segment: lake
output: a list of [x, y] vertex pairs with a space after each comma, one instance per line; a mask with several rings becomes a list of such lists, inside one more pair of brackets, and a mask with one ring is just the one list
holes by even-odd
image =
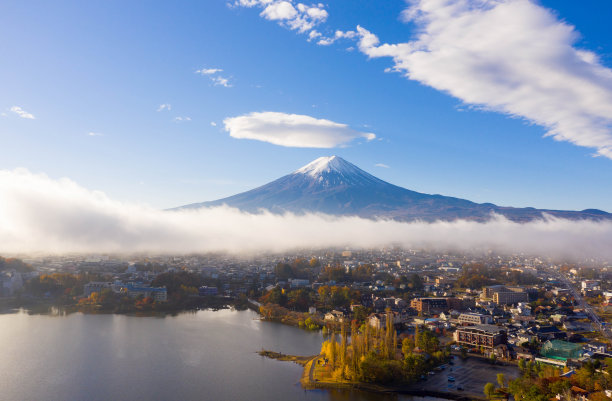
[[319, 352], [323, 336], [319, 334], [276, 323], [259, 321], [258, 314], [251, 311], [220, 310], [195, 312], [163, 317], [137, 317], [121, 315], [90, 315], [78, 313], [67, 315], [29, 315], [23, 312], [0, 315], [0, 393], [3, 401], [43, 400], [47, 401], [86, 400], [296, 400], [390, 400], [437, 400], [433, 398], [389, 395], [352, 391], [303, 390], [298, 382], [303, 368], [297, 364], [263, 358], [255, 353], [262, 348], [297, 355], [313, 355]]

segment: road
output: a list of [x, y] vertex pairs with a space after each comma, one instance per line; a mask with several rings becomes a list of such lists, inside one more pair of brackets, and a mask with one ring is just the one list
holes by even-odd
[[596, 326], [603, 336], [608, 338], [612, 340], [612, 334], [609, 329], [605, 327], [605, 326], [597, 314], [593, 310], [591, 306], [586, 302], [578, 291], [574, 287], [570, 281], [567, 276], [560, 272], [557, 273], [560, 279], [567, 287], [570, 291], [575, 300], [580, 308], [582, 308], [590, 319]]

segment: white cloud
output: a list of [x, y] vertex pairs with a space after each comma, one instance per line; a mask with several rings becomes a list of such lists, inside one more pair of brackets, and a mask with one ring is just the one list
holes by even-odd
[[100, 133], [92, 132], [88, 132], [87, 135], [88, 136], [94, 137], [99, 136], [104, 136], [104, 134]]
[[229, 132], [232, 137], [242, 139], [252, 139], [271, 143], [277, 145], [289, 147], [332, 148], [344, 145], [358, 138], [364, 138], [369, 141], [376, 138], [376, 134], [359, 132], [352, 129], [345, 124], [338, 123], [324, 119], [319, 119], [306, 115], [288, 114], [277, 112], [255, 112], [241, 116], [224, 119], [225, 130]]
[[202, 75], [211, 75], [215, 74], [219, 72], [223, 72], [223, 69], [215, 68], [203, 68], [195, 71], [198, 73]]
[[171, 104], [162, 104], [157, 108], [157, 112], [166, 111], [170, 111], [171, 109]]
[[277, 22], [284, 27], [303, 33], [309, 32], [309, 40], [313, 40], [312, 36], [313, 28], [321, 23], [325, 22], [328, 17], [328, 13], [322, 3], [313, 4], [308, 6], [302, 3], [297, 3], [292, 0], [237, 0], [232, 5], [236, 7], [258, 7], [263, 9], [259, 15], [266, 19]]
[[335, 217], [319, 214], [300, 215], [247, 214], [226, 207], [172, 212], [161, 211], [145, 206], [119, 202], [111, 199], [103, 193], [86, 189], [67, 179], [53, 180], [44, 175], [33, 174], [23, 169], [10, 171], [0, 170], [0, 253], [35, 252], [110, 252], [127, 253], [144, 252], [163, 253], [288, 251], [299, 248], [356, 247], [368, 248], [395, 245], [413, 248], [428, 248], [442, 250], [472, 250], [480, 247], [503, 252], [522, 252], [560, 257], [612, 258], [612, 222], [572, 221], [551, 218], [524, 224], [512, 222], [498, 216], [487, 223], [464, 221], [428, 223], [420, 222], [406, 223], [384, 220], [377, 221], [352, 217]]
[[309, 33], [308, 37], [308, 41], [311, 41], [316, 39], [322, 36], [322, 34], [316, 30], [311, 30]]
[[382, 163], [376, 163], [375, 165], [376, 167], [385, 168], [389, 168], [391, 167], [387, 165]]
[[191, 121], [191, 118], [187, 116], [178, 116], [174, 118], [174, 121], [179, 122], [186, 122]]
[[217, 86], [229, 87], [233, 86], [229, 83], [229, 79], [224, 77], [218, 76], [211, 78], [212, 82]]
[[203, 68], [195, 71], [195, 72], [204, 76], [208, 76], [212, 83], [216, 86], [231, 87], [231, 85], [228, 78], [218, 75], [219, 72], [223, 72], [223, 69], [217, 68]]
[[612, 158], [612, 70], [602, 65], [595, 53], [575, 47], [579, 36], [574, 27], [556, 17], [553, 12], [529, 0], [413, 0], [402, 15], [404, 19], [416, 24], [418, 35], [414, 41], [395, 44], [381, 44], [378, 37], [364, 28], [358, 27], [360, 50], [371, 58], [392, 57], [395, 69], [411, 79], [445, 92], [468, 104], [522, 118], [546, 128], [549, 135], [557, 140], [595, 149], [599, 155]]
[[316, 44], [325, 46], [330, 45], [336, 42], [337, 40], [342, 39], [352, 39], [356, 37], [357, 37], [357, 32], [353, 31], [346, 31], [336, 30], [333, 36], [331, 37], [321, 37], [321, 39]]
[[269, 20], [284, 20], [291, 19], [295, 18], [298, 14], [298, 12], [289, 1], [278, 1], [270, 4], [262, 11], [260, 15]]
[[10, 111], [14, 113], [20, 117], [20, 118], [29, 119], [35, 119], [35, 116], [32, 114], [22, 109], [22, 108], [18, 106], [14, 106], [10, 108]]
[[210, 122], [210, 125], [214, 127], [218, 126], [217, 125], [217, 123], [213, 121], [214, 122]]

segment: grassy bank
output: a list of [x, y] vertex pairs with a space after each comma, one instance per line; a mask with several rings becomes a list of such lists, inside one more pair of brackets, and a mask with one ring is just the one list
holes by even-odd
[[311, 356], [302, 356], [288, 355], [281, 353], [263, 349], [257, 353], [264, 357], [265, 357], [282, 361], [288, 361], [296, 363], [302, 366], [304, 366], [314, 358], [316, 357]]

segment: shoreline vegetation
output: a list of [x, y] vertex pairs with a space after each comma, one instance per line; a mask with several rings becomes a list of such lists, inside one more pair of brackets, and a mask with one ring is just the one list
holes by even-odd
[[389, 384], [385, 385], [373, 383], [367, 383], [346, 379], [335, 378], [325, 374], [323, 370], [319, 368], [324, 355], [304, 356], [290, 355], [268, 350], [262, 349], [258, 354], [264, 357], [281, 361], [296, 363], [304, 367], [300, 381], [303, 388], [307, 390], [322, 389], [349, 389], [380, 393], [399, 394], [404, 394], [425, 397], [426, 396], [459, 401], [484, 400], [484, 398], [477, 398], [450, 392], [446, 392], [417, 388], [414, 384], [396, 385]]
[[[91, 272], [38, 274], [26, 279], [13, 296], [0, 298], [0, 313], [10, 313], [22, 309], [31, 314], [68, 314], [78, 312], [90, 314], [110, 314], [149, 315], [172, 314], [209, 308], [214, 310], [232, 308], [243, 310], [249, 306], [246, 295], [242, 294], [231, 296], [199, 295], [198, 287], [214, 284], [197, 274], [185, 271], [160, 273], [146, 286], [164, 288], [167, 292], [166, 300], [156, 300], [150, 295], [145, 296], [141, 294], [135, 296], [124, 290], [116, 291], [106, 286], [97, 291], [85, 293], [86, 284], [93, 282], [110, 282], [110, 277]], [[0, 267], [10, 262], [11, 271], [27, 274], [32, 273], [32, 268], [17, 259], [5, 259], [0, 257]], [[142, 269], [156, 269], [155, 266], [145, 265]]]
[[[408, 336], [399, 342], [393, 323], [392, 314], [388, 312], [384, 320], [384, 326], [377, 328], [365, 323], [358, 326], [357, 321], [338, 323], [339, 335], [332, 329], [327, 330], [328, 338], [322, 345], [320, 355], [310, 356], [288, 355], [268, 350], [260, 350], [259, 355], [273, 359], [298, 363], [305, 367], [300, 381], [304, 389], [355, 389], [381, 393], [398, 393], [434, 397], [453, 400], [464, 400], [485, 399], [461, 393], [426, 389], [421, 382], [428, 372], [449, 361], [451, 357], [449, 348], [441, 346], [437, 337], [427, 330], [416, 330], [414, 336]], [[293, 312], [287, 313], [269, 305], [260, 305], [262, 319], [295, 325], [296, 321], [301, 322], [302, 314]]]
[[96, 314], [120, 314], [138, 316], [173, 315], [184, 312], [208, 309], [217, 310], [233, 308], [239, 310], [245, 310], [249, 306], [245, 299], [227, 297], [191, 297], [178, 301], [169, 301], [164, 303], [144, 302], [138, 302], [108, 303], [95, 303], [63, 302], [56, 299], [22, 298], [8, 298], [0, 299], [0, 313], [13, 313], [19, 310], [23, 310], [30, 314], [69, 314], [73, 313]]

